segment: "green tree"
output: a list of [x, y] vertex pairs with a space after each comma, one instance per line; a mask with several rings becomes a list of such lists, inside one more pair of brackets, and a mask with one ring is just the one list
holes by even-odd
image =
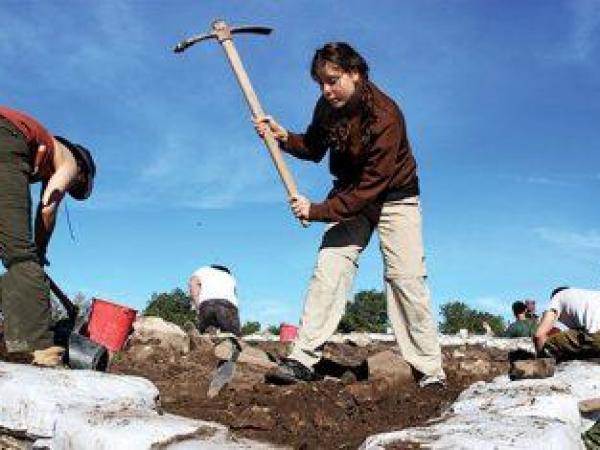
[[275, 335], [279, 335], [280, 333], [280, 326], [276, 325], [269, 325], [267, 328], [267, 330], [270, 334]]
[[241, 334], [244, 336], [253, 334], [259, 332], [261, 328], [261, 326], [260, 322], [256, 321], [247, 321], [242, 325], [241, 330]]
[[385, 332], [388, 324], [387, 315], [386, 297], [383, 292], [375, 290], [363, 290], [356, 294], [353, 301], [349, 301], [346, 306], [346, 310], [338, 327], [338, 331], [345, 333], [357, 331], [380, 333]]
[[463, 302], [459, 301], [452, 301], [441, 306], [442, 321], [440, 325], [440, 330], [442, 333], [451, 334], [457, 333], [460, 329], [467, 329], [470, 333], [480, 334], [484, 334], [483, 322], [487, 322], [490, 326], [494, 334], [498, 335], [503, 333], [505, 327], [504, 320], [501, 316], [495, 315], [490, 313], [477, 310], [471, 308]]
[[170, 292], [153, 293], [143, 312], [144, 316], [155, 316], [176, 324], [182, 327], [188, 322], [196, 323], [196, 314], [191, 308], [191, 299], [181, 288], [177, 288]]

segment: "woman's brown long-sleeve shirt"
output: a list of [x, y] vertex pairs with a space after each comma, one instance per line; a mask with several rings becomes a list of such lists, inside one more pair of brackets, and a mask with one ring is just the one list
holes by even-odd
[[311, 204], [308, 220], [329, 222], [344, 220], [364, 212], [372, 221], [377, 222], [384, 200], [395, 200], [419, 194], [419, 185], [415, 160], [407, 136], [403, 114], [395, 102], [381, 91], [373, 83], [368, 82], [367, 88], [372, 90], [373, 106], [375, 121], [370, 125], [371, 137], [369, 144], [364, 145], [361, 139], [360, 114], [349, 118], [350, 125], [348, 143], [343, 150], [328, 147], [324, 118], [330, 113], [332, 108], [322, 96], [317, 103], [311, 123], [304, 134], [289, 133], [283, 150], [298, 158], [319, 162], [329, 149], [329, 166], [331, 174], [335, 177], [334, 186], [325, 201]]

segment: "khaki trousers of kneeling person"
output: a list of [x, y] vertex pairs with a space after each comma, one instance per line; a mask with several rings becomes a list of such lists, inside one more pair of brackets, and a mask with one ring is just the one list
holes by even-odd
[[[441, 361], [441, 354], [437, 331], [431, 312], [429, 291], [425, 282], [426, 272], [423, 247], [420, 205], [417, 196], [406, 199], [385, 203], [377, 226], [384, 265], [384, 281], [386, 293], [388, 316], [403, 358], [423, 375], [444, 377]], [[319, 361], [321, 354], [316, 350], [335, 332], [344, 312], [346, 303], [351, 294], [352, 284], [357, 268], [360, 254], [369, 242], [373, 229], [367, 218], [361, 215], [354, 219], [332, 224], [326, 229], [306, 297], [300, 330], [289, 357], [311, 368]]]
[[589, 333], [583, 330], [571, 329], [554, 334], [547, 339], [543, 348], [560, 362], [570, 360], [596, 358], [600, 358], [600, 332], [593, 333]]

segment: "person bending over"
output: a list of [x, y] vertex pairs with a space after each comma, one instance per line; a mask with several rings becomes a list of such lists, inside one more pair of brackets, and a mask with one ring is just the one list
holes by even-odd
[[[51, 328], [50, 299], [49, 287], [43, 267], [47, 262], [46, 254], [55, 225], [58, 207], [67, 192], [76, 200], [85, 200], [91, 195], [96, 168], [90, 152], [82, 146], [59, 136], [54, 137], [35, 119], [26, 114], [0, 105], [0, 255], [7, 272], [0, 278], [0, 303], [4, 318], [4, 342], [10, 359], [47, 366], [55, 366], [61, 361], [64, 348], [54, 345], [54, 337]], [[41, 196], [36, 212], [33, 230], [31, 222], [32, 212], [29, 184], [42, 182]]]
[[[551, 295], [551, 299], [547, 309], [544, 313], [534, 336], [534, 343], [536, 350], [540, 356], [551, 356], [560, 361], [575, 359], [600, 358], [600, 291], [562, 287], [554, 290]], [[569, 329], [560, 332], [553, 326], [557, 320]]]
[[189, 292], [192, 299], [192, 308], [196, 310], [198, 315], [198, 329], [203, 334], [211, 326], [219, 329], [223, 332], [230, 332], [237, 336], [240, 336], [240, 324], [238, 310], [238, 300], [236, 292], [236, 281], [227, 267], [220, 265], [210, 265], [212, 266], [201, 267], [192, 274], [188, 282]]
[[420, 384], [444, 383], [440, 346], [431, 310], [422, 237], [421, 213], [417, 167], [407, 135], [404, 117], [397, 104], [369, 79], [369, 69], [365, 59], [346, 42], [331, 42], [317, 50], [312, 60], [311, 75], [321, 91], [311, 122], [304, 133], [298, 134], [287, 130], [270, 117], [257, 118], [254, 122], [259, 135], [263, 136], [268, 128], [273, 133], [284, 151], [300, 159], [320, 162], [328, 152], [330, 173], [334, 176], [333, 187], [324, 201], [315, 203], [302, 195], [291, 197], [291, 209], [296, 217], [308, 221], [328, 223], [318, 253], [316, 266], [308, 288], [298, 337], [289, 356], [280, 364], [280, 376], [290, 382], [315, 379], [313, 367], [320, 359], [319, 347], [334, 333], [341, 319], [357, 268], [360, 254], [369, 242], [374, 230], [378, 231], [383, 262], [388, 313], [402, 357], [421, 375]]

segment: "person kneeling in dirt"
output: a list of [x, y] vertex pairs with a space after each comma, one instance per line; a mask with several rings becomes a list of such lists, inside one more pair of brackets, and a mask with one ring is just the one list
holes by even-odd
[[[554, 290], [551, 295], [551, 300], [548, 308], [544, 313], [534, 336], [534, 344], [539, 356], [552, 356], [558, 361], [577, 359], [596, 358], [600, 357], [600, 292], [596, 291], [563, 287]], [[558, 331], [554, 326], [556, 319], [570, 329], [564, 331]]]
[[420, 193], [417, 165], [408, 139], [404, 117], [397, 104], [368, 79], [368, 62], [346, 42], [333, 42], [316, 51], [312, 60], [311, 75], [321, 91], [311, 122], [304, 134], [291, 133], [270, 117], [256, 118], [255, 127], [262, 137], [268, 128], [280, 143], [284, 151], [298, 158], [318, 162], [328, 153], [330, 171], [334, 177], [333, 188], [323, 202], [312, 202], [301, 194], [291, 197], [291, 209], [296, 217], [302, 220], [328, 223], [320, 246], [315, 269], [307, 293], [299, 335], [288, 358], [280, 363], [281, 380], [308, 381], [315, 379], [314, 367], [321, 357], [317, 350], [335, 332], [343, 314], [361, 254], [377, 228], [384, 267], [388, 313], [402, 357], [420, 374], [420, 385], [443, 384], [445, 380], [437, 331], [431, 310], [422, 237]]
[[212, 265], [205, 267], [201, 267], [192, 274], [188, 282], [189, 292], [192, 299], [192, 308], [196, 310], [198, 315], [198, 329], [203, 334], [211, 326], [219, 329], [223, 332], [230, 332], [237, 336], [241, 335], [238, 308], [238, 301], [236, 291], [236, 281], [227, 267], [220, 265]]
[[[8, 360], [47, 366], [57, 366], [61, 361], [64, 348], [54, 345], [54, 338], [51, 328], [50, 292], [43, 266], [48, 263], [46, 257], [48, 245], [54, 229], [58, 207], [67, 191], [76, 200], [86, 200], [91, 194], [95, 172], [95, 164], [88, 150], [59, 136], [54, 137], [36, 120], [25, 114], [0, 105], [0, 255], [7, 270], [0, 280], [0, 301], [4, 317], [4, 340]], [[36, 211], [33, 236], [31, 226], [31, 204], [29, 183], [42, 182], [41, 199]]]

